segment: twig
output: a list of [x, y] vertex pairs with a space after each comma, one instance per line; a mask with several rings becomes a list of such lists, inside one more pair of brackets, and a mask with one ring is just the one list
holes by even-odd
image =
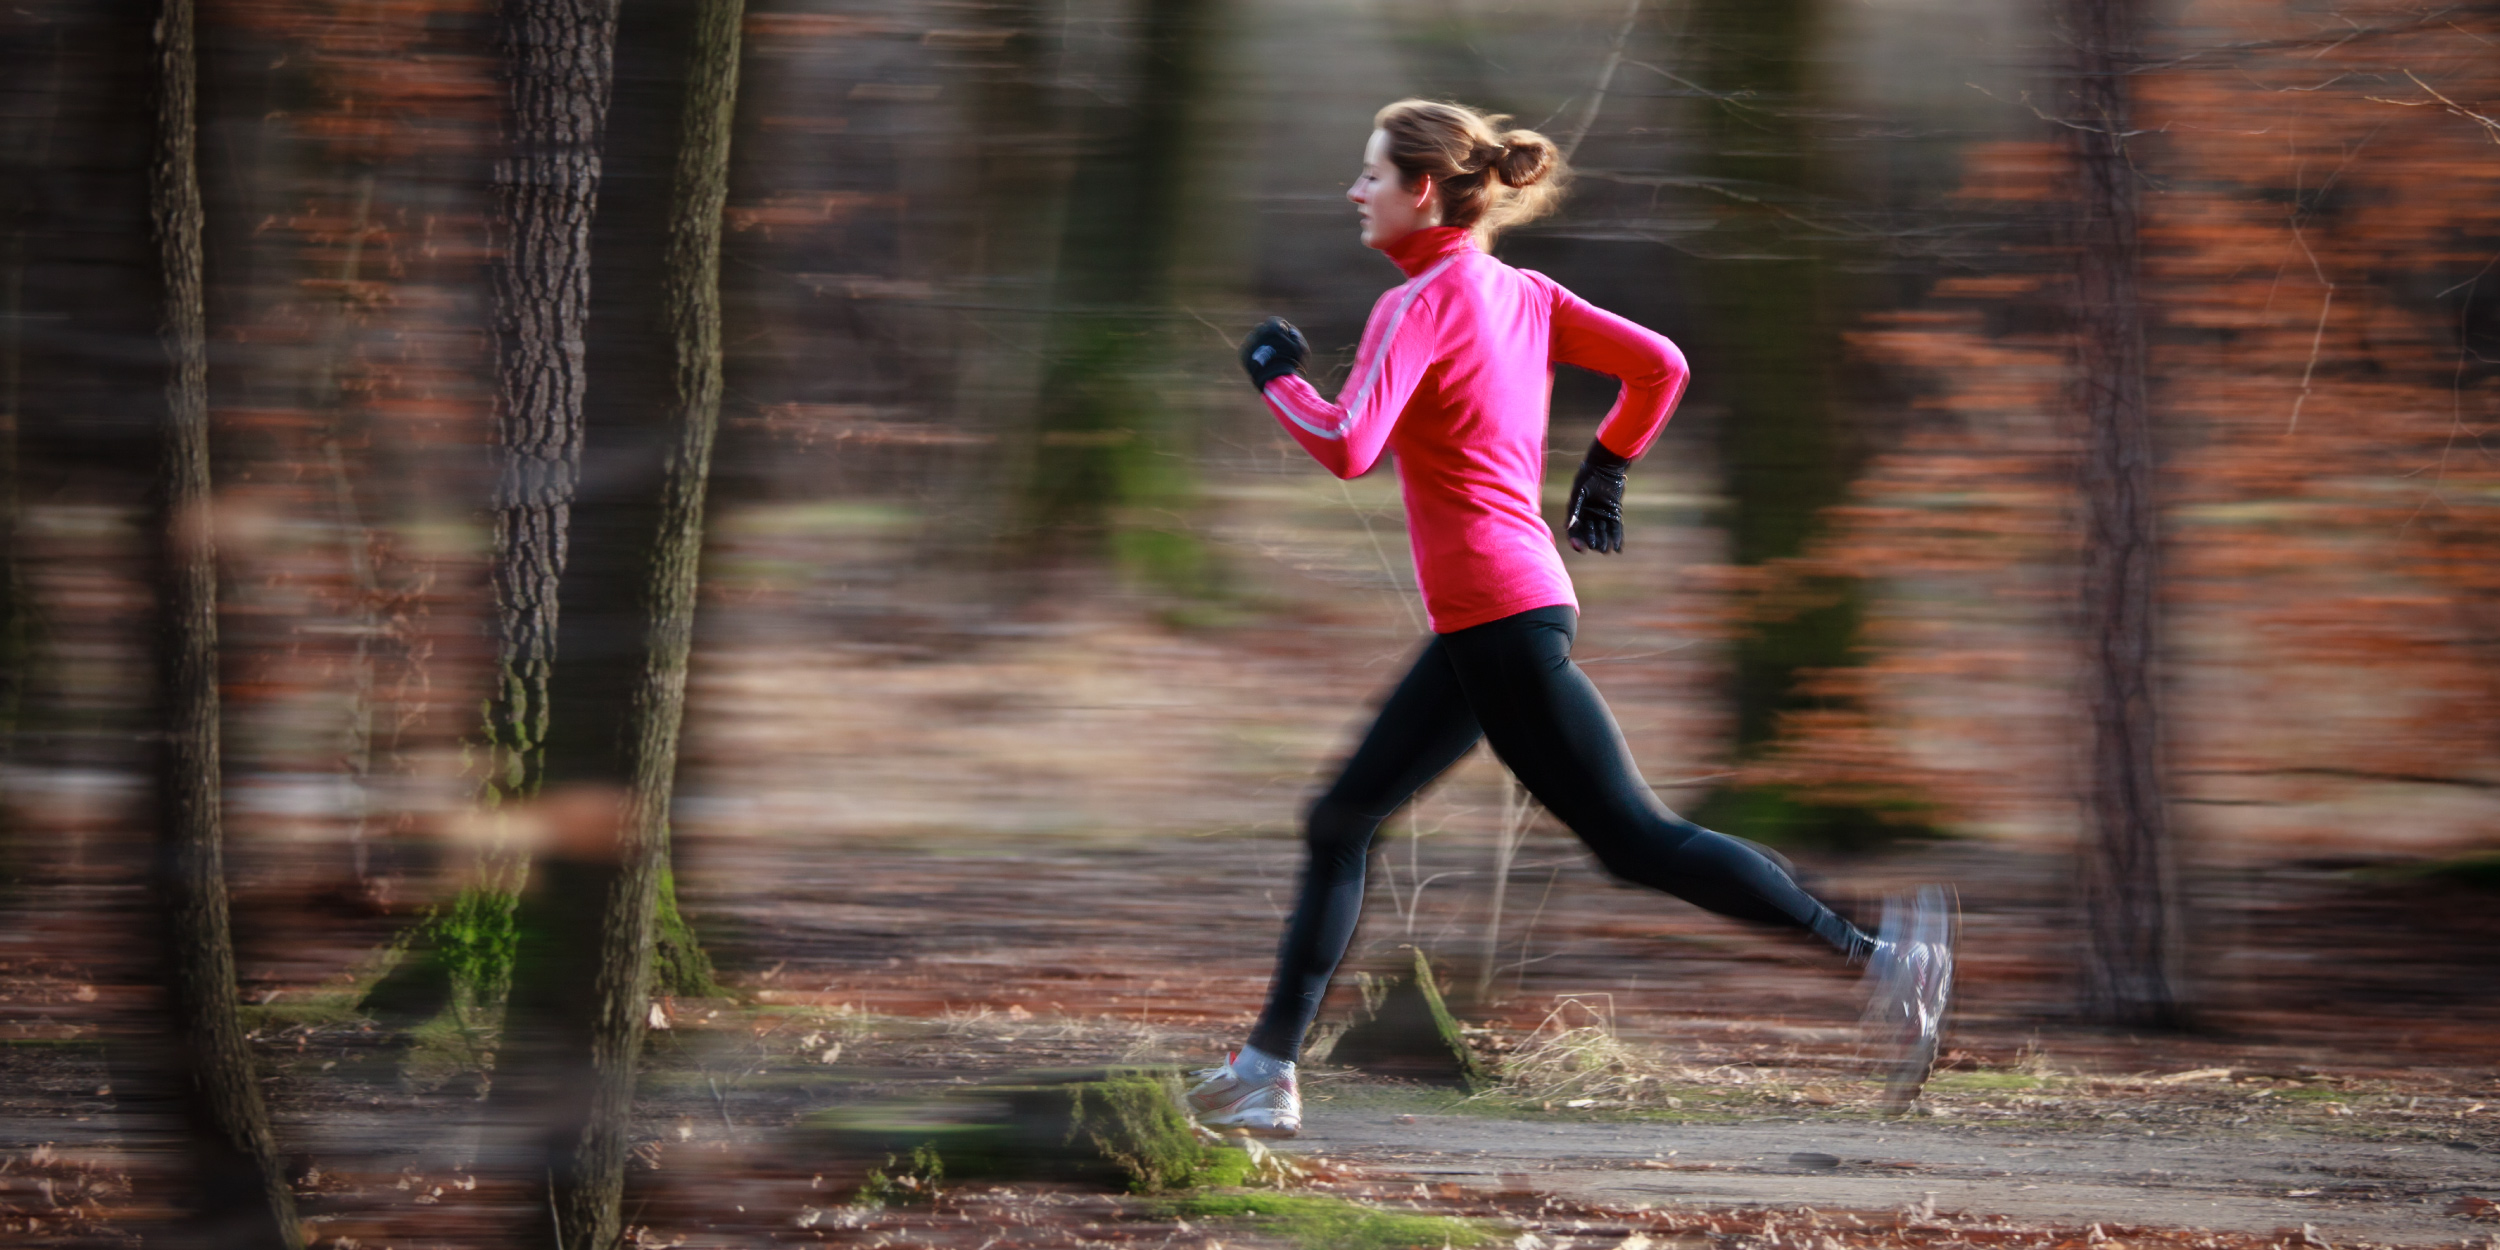
[[706, 1072], [706, 1080], [725, 1128], [734, 1137], [737, 1131], [726, 1107], [726, 1102], [717, 1082], [710, 1073]]
[[2451, 786], [2476, 789], [2500, 789], [2500, 781], [2474, 777], [2315, 766], [2288, 766], [2261, 768], [2207, 768], [2178, 770], [2175, 775], [2225, 777], [2297, 776], [2322, 777], [2361, 781], [2406, 784]]
[[[2326, 289], [2314, 334], [2312, 348], [2286, 430], [2287, 437], [2296, 431], [2300, 414], [2310, 393], [2315, 367], [2321, 355], [2323, 339], [2337, 285], [2327, 278], [2320, 263], [2306, 242], [2298, 224], [2302, 215], [2299, 167], [2296, 165], [2294, 202], [2289, 221], [2289, 227], [2293, 237], [2312, 267], [2313, 274]], [[2336, 183], [2358, 154], [2379, 132], [2374, 130], [2345, 153], [2342, 160], [2318, 190], [2321, 196]], [[2287, 136], [2287, 143], [2296, 143], [2296, 131]]]
[[2323, 339], [2337, 286], [2326, 277], [2313, 252], [2306, 243], [2299, 226], [2299, 211], [2296, 206], [2290, 218], [2291, 233], [2312, 266], [2313, 272], [2326, 289], [2314, 333], [2311, 351], [2302, 377], [2299, 393], [2292, 408], [2286, 431], [2287, 437], [2296, 431], [2303, 406], [2310, 395], [2314, 370], [2321, 353]]
[[2472, 111], [2458, 104], [2421, 81], [2409, 68], [2405, 73], [2406, 77], [2455, 114], [2468, 119], [2484, 127], [2496, 144], [2500, 144], [2500, 121]]
[[1375, 532], [1368, 515], [1355, 500], [1345, 479], [1340, 478], [1339, 485], [1345, 502], [1357, 517], [1392, 588], [1391, 592], [1405, 608], [1411, 625], [1419, 631], [1427, 628], [1412, 598], [1398, 592], [1398, 576]]
[[1180, 305], [1181, 309], [1215, 334], [1219, 342], [1228, 348], [1235, 347], [1235, 342], [1222, 329], [1192, 308], [1186, 305]]
[[1608, 55], [1598, 76], [1590, 97], [1568, 141], [1561, 145], [1562, 154], [1566, 161], [1574, 155], [1595, 121], [1612, 78], [1623, 61], [1625, 46], [1635, 26], [1637, 17], [1644, 0], [1629, 0], [1621, 25], [1610, 44]]
[[1628, 174], [1602, 170], [1580, 170], [1574, 176], [1629, 185], [1704, 190], [1723, 197], [1765, 209], [1815, 231], [1846, 239], [1879, 240], [1899, 237], [1885, 232], [1845, 229], [1819, 223], [1760, 197], [1735, 190], [1711, 179], [1683, 176]]
[[1524, 838], [1534, 798], [1515, 776], [1510, 776], [1505, 794], [1504, 819], [1497, 831], [1493, 872], [1493, 889], [1484, 934], [1483, 951], [1475, 993], [1480, 1001], [1488, 994], [1498, 959], [1500, 926], [1506, 898], [1508, 878], [1513, 868], [1517, 850]]
[[1560, 865], [1556, 864], [1549, 872], [1549, 878], [1538, 907], [1524, 930], [1519, 943], [1519, 958], [1512, 966], [1518, 974], [1514, 984], [1514, 993], [1524, 992], [1524, 976], [1529, 965], [1540, 960], [1530, 958], [1529, 953], [1533, 932], [1549, 902], [1552, 890], [1558, 878]]

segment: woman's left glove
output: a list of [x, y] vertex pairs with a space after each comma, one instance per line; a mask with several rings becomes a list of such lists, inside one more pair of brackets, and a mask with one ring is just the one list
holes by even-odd
[[1610, 553], [1620, 552], [1623, 545], [1622, 500], [1630, 461], [1608, 450], [1601, 442], [1593, 441], [1574, 478], [1569, 496], [1566, 532], [1573, 549]]
[[1254, 387], [1262, 392], [1268, 383], [1280, 377], [1298, 372], [1307, 358], [1308, 348], [1302, 335], [1294, 326], [1280, 318], [1271, 317], [1259, 324], [1242, 343], [1240, 352], [1242, 364]]

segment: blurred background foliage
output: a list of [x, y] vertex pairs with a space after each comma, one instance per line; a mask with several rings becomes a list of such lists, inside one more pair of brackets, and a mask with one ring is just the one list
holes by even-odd
[[[1562, 213], [1503, 238], [1497, 251], [1681, 342], [1696, 368], [1685, 409], [1633, 477], [1628, 551], [1570, 560], [1587, 617], [1581, 651], [1667, 801], [1719, 827], [1785, 846], [1859, 852], [1918, 837], [2057, 856], [2075, 839], [2074, 480], [2065, 132], [2050, 101], [2063, 50], [2050, 13], [1971, 0], [1058, 0], [758, 0], [748, 6], [721, 270], [726, 379], [675, 819], [679, 883], [740, 958], [769, 963], [782, 870], [881, 839], [925, 848], [930, 871], [1004, 845], [1220, 840], [1282, 889], [1298, 807], [1422, 633], [1390, 473], [1341, 486], [1304, 462], [1238, 381], [1231, 343], [1263, 314], [1302, 324], [1324, 384], [1343, 378], [1370, 302], [1398, 275], [1359, 245], [1342, 194], [1377, 106], [1412, 93], [1501, 108], [1573, 149], [1579, 179]], [[2498, 8], [2204, 0], [2163, 8], [2134, 86], [2164, 527], [2166, 761], [2184, 838], [2201, 864], [2335, 857], [2444, 859], [2490, 848], [2500, 779], [2500, 479], [2484, 441], [2500, 406]], [[428, 907], [460, 919], [460, 960], [493, 948], [493, 907], [461, 893], [504, 831], [474, 803], [487, 777], [481, 710], [494, 689], [489, 203], [501, 99], [483, 0], [213, 0], [201, 8], [201, 122], [231, 865], [247, 982], [299, 986], [339, 975]], [[142, 807], [145, 448], [162, 399], [145, 194], [144, 6], [28, 0], [4, 19], [0, 497], [8, 871], [31, 918], [109, 891]], [[1477, 758], [1399, 822], [1380, 941], [1485, 930], [1530, 985], [1526, 909], [1491, 912], [1490, 863], [1550, 891], [1555, 859], [1510, 854], [1524, 818]], [[664, 383], [616, 319], [634, 280], [599, 271], [591, 337], [628, 346], [592, 374], [586, 493], [631, 471], [599, 423]], [[647, 84], [621, 59], [602, 215], [657, 212]], [[1612, 396], [1608, 381], [1567, 373], [1554, 386], [1550, 505]], [[1246, 938], [1222, 996], [1254, 995], [1267, 935]]]

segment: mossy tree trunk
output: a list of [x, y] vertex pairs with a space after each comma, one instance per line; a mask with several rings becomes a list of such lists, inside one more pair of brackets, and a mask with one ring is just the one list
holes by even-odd
[[2174, 854], [2160, 769], [2160, 723], [2157, 690], [2159, 524], [2154, 440], [2149, 415], [2144, 303], [2140, 294], [2137, 189], [2126, 141], [2129, 123], [2128, 76], [2136, 66], [2142, 18], [2137, 0], [2067, 0], [2063, 16], [2074, 53], [2076, 195], [2077, 335], [2076, 389], [2084, 449], [2080, 479], [2084, 525], [2081, 612], [2087, 753], [2083, 895], [2086, 913], [2085, 1009], [2092, 1017], [2113, 1024], [2165, 1027], [2180, 1024], [2183, 1010], [2177, 979], [2179, 912]]
[[[620, 39], [620, 79], [640, 88], [624, 67], [668, 61], [683, 67], [675, 89], [650, 93], [680, 103], [673, 125], [655, 125], [621, 105], [612, 145], [620, 177], [648, 167], [649, 130], [675, 138], [658, 237], [658, 327], [616, 326], [604, 310], [593, 333], [600, 359], [592, 374], [601, 476], [618, 487], [584, 493], [572, 533], [576, 553], [565, 576], [564, 662], [550, 683], [555, 732], [546, 758], [551, 802], [584, 792], [616, 796], [608, 814], [582, 829], [605, 843], [565, 836], [541, 856], [523, 911], [511, 1017], [534, 1061], [561, 1089], [547, 1124], [551, 1235], [564, 1248], [605, 1250], [619, 1237], [631, 1108], [654, 980], [655, 949], [667, 910], [669, 820], [696, 608], [707, 486], [723, 388], [719, 256], [739, 67], [742, 0], [695, 0], [630, 12]], [[649, 252], [645, 214], [624, 211], [600, 224], [602, 252]], [[651, 306], [635, 276], [650, 269], [627, 257], [600, 267], [621, 277], [614, 317], [627, 320]], [[654, 331], [666, 340], [667, 382], [650, 390], [628, 384], [640, 359], [633, 347]], [[679, 925], [677, 960], [700, 959]]]
[[163, 731], [156, 776], [157, 874], [165, 993], [173, 1036], [165, 1051], [195, 1157], [195, 1230], [224, 1244], [303, 1245], [289, 1187], [279, 1163], [253, 1059], [241, 1025], [222, 855], [216, 573], [210, 506], [203, 212], [197, 170], [195, 14], [192, 0], [164, 0], [155, 28], [155, 145], [150, 168], [151, 215], [164, 281], [162, 337], [170, 364], [152, 530], [157, 549], [157, 708]]

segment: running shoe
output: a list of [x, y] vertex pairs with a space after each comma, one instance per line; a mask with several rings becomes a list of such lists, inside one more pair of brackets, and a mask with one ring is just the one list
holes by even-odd
[[1918, 1095], [1934, 1066], [1952, 996], [1958, 925], [1958, 900], [1949, 886], [1928, 885], [1907, 896], [1887, 900], [1875, 951], [1867, 964], [1866, 979], [1870, 994], [1865, 1020], [1869, 1043], [1887, 1079], [1882, 1104], [1893, 1113], [1906, 1110]]
[[1263, 1081], [1254, 1081], [1235, 1073], [1230, 1055], [1226, 1064], [1195, 1073], [1200, 1082], [1186, 1093], [1186, 1102], [1201, 1123], [1212, 1129], [1233, 1131], [1257, 1137], [1292, 1137], [1298, 1135], [1301, 1119], [1301, 1103], [1295, 1074], [1290, 1067]]

